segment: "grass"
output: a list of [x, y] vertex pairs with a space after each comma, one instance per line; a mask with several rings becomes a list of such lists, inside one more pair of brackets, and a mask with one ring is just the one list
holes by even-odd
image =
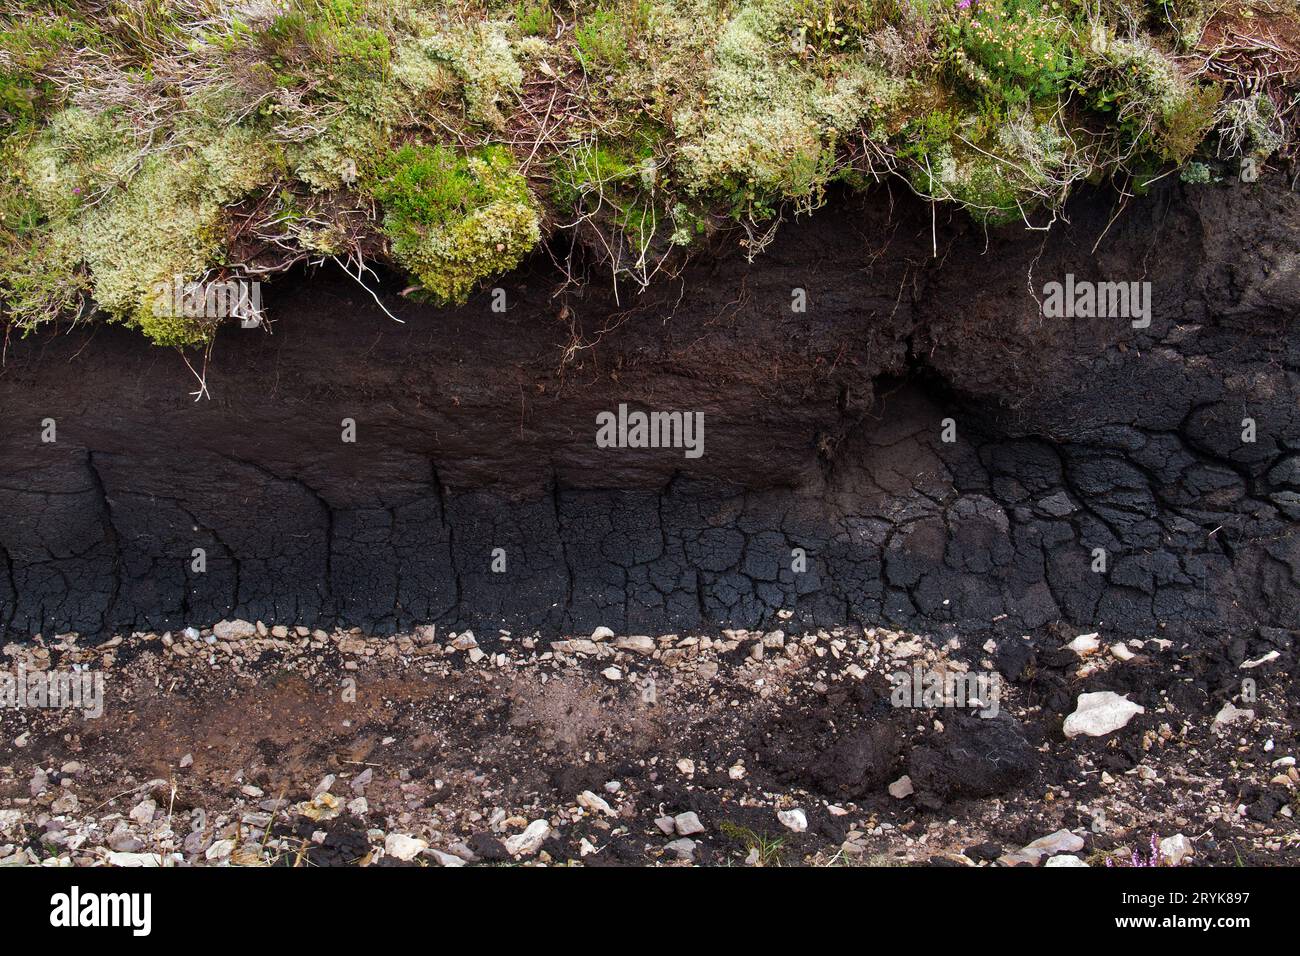
[[956, 204], [989, 225], [1048, 222], [1080, 182], [1152, 180], [1183, 165], [1185, 182], [1207, 184], [1234, 179], [1237, 165], [1294, 153], [1300, 89], [1261, 47], [1258, 64], [1237, 49], [1221, 70], [1211, 49], [1187, 57], [1214, 5], [1198, 0], [870, 0], [333, 0], [292, 0], [266, 7], [225, 0], [121, 0], [99, 5], [57, 0], [0, 0], [0, 321], [20, 332], [101, 311], [167, 345], [209, 345], [217, 326], [155, 321], [141, 291], [162, 278], [231, 275], [335, 257], [358, 277], [376, 257], [404, 269], [435, 302], [462, 302], [493, 277], [518, 265], [546, 236], [565, 229], [616, 273], [644, 285], [715, 234], [728, 233], [751, 257], [763, 249], [783, 219], [819, 208], [832, 181], [857, 189], [894, 176], [928, 200]]
[[778, 867], [783, 865], [784, 838], [764, 833], [760, 833], [748, 827], [728, 821], [720, 825], [720, 832], [729, 839], [743, 847], [747, 858], [755, 858], [755, 865], [765, 867]]

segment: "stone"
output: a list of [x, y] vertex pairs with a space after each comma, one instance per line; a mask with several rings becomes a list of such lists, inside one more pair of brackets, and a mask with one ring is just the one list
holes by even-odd
[[1145, 708], [1130, 701], [1125, 697], [1110, 691], [1079, 694], [1075, 710], [1065, 720], [1063, 729], [1066, 737], [1071, 738], [1081, 735], [1099, 737], [1125, 727], [1135, 715], [1145, 713]]
[[652, 656], [656, 649], [656, 643], [650, 636], [629, 636], [617, 639], [615, 643], [616, 648], [645, 656]]
[[1212, 723], [1211, 730], [1216, 733], [1224, 733], [1232, 724], [1242, 721], [1254, 721], [1256, 712], [1252, 709], [1239, 709], [1228, 701], [1216, 715]]
[[430, 846], [427, 841], [404, 834], [396, 833], [390, 833], [385, 838], [384, 844], [385, 854], [401, 861], [411, 861]]
[[1088, 867], [1088, 864], [1078, 857], [1072, 854], [1059, 854], [1048, 859], [1044, 864], [1045, 867]]
[[674, 817], [665, 815], [655, 819], [656, 826], [666, 835], [673, 835], [676, 831]]
[[1083, 657], [1096, 652], [1100, 646], [1100, 638], [1098, 633], [1089, 633], [1077, 637], [1066, 645], [1068, 649], [1073, 651], [1081, 657]]
[[777, 811], [777, 817], [780, 823], [792, 832], [801, 833], [807, 830], [807, 818], [804, 810], [796, 808], [794, 809]]
[[257, 636], [257, 629], [255, 624], [239, 619], [229, 621], [221, 621], [213, 626], [212, 633], [217, 640], [224, 641], [239, 641]]
[[1083, 849], [1084, 845], [1083, 839], [1068, 830], [1062, 829], [1032, 842], [1019, 850], [1001, 857], [998, 861], [1010, 866], [1026, 863], [1037, 864], [1044, 855], [1053, 855], [1065, 853], [1073, 853]]
[[228, 858], [234, 850], [236, 842], [232, 839], [223, 839], [214, 842], [207, 849], [204, 855], [206, 860], [210, 861], [217, 861]]
[[523, 832], [508, 838], [504, 842], [505, 850], [512, 856], [529, 856], [537, 853], [543, 843], [551, 834], [551, 827], [547, 821], [538, 819], [530, 823]]
[[594, 642], [606, 641], [615, 636], [615, 632], [611, 629], [605, 626], [598, 626], [593, 631], [589, 639]]
[[664, 849], [666, 853], [671, 853], [680, 861], [689, 862], [693, 862], [695, 858], [696, 845], [694, 841], [687, 838], [683, 838], [673, 841], [665, 845]]
[[673, 819], [675, 831], [679, 836], [689, 836], [705, 832], [705, 828], [695, 812], [685, 812], [677, 814]]
[[913, 794], [915, 791], [910, 775], [904, 775], [896, 781], [890, 784], [887, 789], [890, 795], [896, 799], [902, 799]]
[[467, 631], [455, 637], [450, 644], [449, 649], [457, 651], [466, 651], [472, 648], [478, 648], [478, 643], [472, 631]]
[[429, 853], [441, 867], [462, 867], [466, 865], [466, 860], [456, 855], [436, 849], [431, 849]]
[[579, 794], [577, 801], [580, 806], [592, 813], [597, 813], [612, 817], [617, 816], [617, 812], [610, 806], [608, 802], [589, 790]]
[[601, 671], [602, 676], [613, 682], [617, 682], [623, 680], [623, 673], [621, 669], [615, 666], [611, 666]]
[[1161, 856], [1172, 866], [1180, 866], [1184, 860], [1194, 856], [1194, 851], [1190, 840], [1183, 833], [1177, 833], [1172, 836], [1161, 839], [1158, 844]]
[[131, 811], [129, 815], [132, 820], [143, 826], [151, 823], [157, 808], [156, 802], [151, 798], [146, 798], [137, 804]]

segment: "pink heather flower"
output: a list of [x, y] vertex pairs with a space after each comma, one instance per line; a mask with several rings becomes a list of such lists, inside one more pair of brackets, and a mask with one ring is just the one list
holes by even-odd
[[972, 4], [972, 0], [958, 0], [957, 7], [964, 10], [969, 8]]

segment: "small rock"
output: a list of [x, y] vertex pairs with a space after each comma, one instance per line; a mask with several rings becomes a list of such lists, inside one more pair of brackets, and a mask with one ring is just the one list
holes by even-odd
[[623, 673], [619, 667], [611, 666], [601, 671], [602, 676], [611, 681], [615, 682], [623, 680]]
[[1016, 852], [1002, 856], [999, 861], [1010, 866], [1026, 863], [1037, 864], [1042, 856], [1076, 852], [1084, 848], [1084, 840], [1068, 830], [1063, 829], [1032, 842]]
[[1184, 860], [1193, 856], [1194, 852], [1191, 842], [1183, 833], [1177, 833], [1172, 836], [1164, 838], [1159, 841], [1159, 848], [1161, 856], [1172, 866], [1179, 866]]
[[656, 649], [655, 641], [650, 636], [630, 636], [620, 638], [614, 643], [618, 649], [635, 653], [645, 656], [652, 656]]
[[681, 836], [689, 836], [705, 832], [705, 829], [695, 812], [684, 812], [677, 814], [674, 818], [674, 825], [676, 833]]
[[143, 826], [151, 823], [157, 808], [156, 802], [151, 798], [146, 798], [136, 805], [131, 811], [129, 815], [132, 820]]
[[232, 621], [222, 621], [213, 626], [213, 636], [220, 641], [239, 641], [257, 636], [257, 629], [255, 624], [242, 620], [237, 619]]
[[429, 852], [440, 866], [447, 867], [461, 867], [465, 866], [467, 861], [456, 855], [436, 849], [429, 850]]
[[615, 636], [615, 632], [611, 629], [605, 626], [598, 626], [593, 631], [589, 639], [595, 642], [606, 641]]
[[1048, 859], [1044, 864], [1045, 867], [1088, 867], [1088, 864], [1078, 857], [1072, 854], [1059, 854]]
[[1222, 733], [1233, 724], [1242, 720], [1253, 721], [1255, 717], [1254, 709], [1239, 709], [1230, 702], [1224, 705], [1214, 718], [1211, 728], [1214, 733]]
[[229, 857], [235, 849], [235, 841], [232, 839], [224, 839], [216, 841], [209, 846], [204, 855], [206, 860], [211, 861], [217, 861]]
[[511, 856], [532, 855], [538, 851], [543, 843], [551, 834], [551, 827], [547, 821], [539, 819], [531, 822], [523, 832], [514, 836], [507, 838], [504, 842], [505, 849]]
[[1123, 728], [1134, 716], [1145, 712], [1144, 708], [1111, 691], [1079, 694], [1075, 711], [1066, 718], [1063, 729], [1066, 737], [1071, 738], [1084, 734], [1095, 737], [1104, 735]]
[[478, 648], [478, 643], [472, 631], [467, 631], [455, 637], [449, 645], [450, 649], [456, 651], [466, 651], [472, 648]]
[[689, 776], [693, 775], [695, 771], [694, 761], [689, 758], [682, 758], [676, 761], [676, 768], [683, 774]]
[[682, 838], [666, 844], [664, 848], [665, 852], [673, 854], [680, 861], [689, 862], [693, 862], [695, 858], [696, 845], [694, 841], [687, 838]]
[[912, 780], [909, 775], [904, 775], [896, 781], [890, 784], [887, 789], [890, 795], [897, 799], [902, 799], [915, 793]]
[[1121, 643], [1117, 643], [1110, 647], [1110, 653], [1117, 659], [1124, 662], [1133, 660], [1136, 655], [1125, 645]]
[[591, 813], [597, 813], [612, 817], [617, 816], [617, 812], [610, 806], [608, 802], [591, 791], [583, 791], [577, 798], [578, 804]]
[[666, 835], [672, 835], [676, 832], [675, 821], [673, 817], [665, 815], [655, 819], [656, 826]]
[[1077, 637], [1066, 645], [1068, 649], [1073, 651], [1081, 657], [1086, 656], [1097, 651], [1100, 646], [1100, 638], [1098, 633], [1089, 633]]
[[778, 810], [777, 817], [781, 824], [790, 830], [797, 833], [806, 832], [808, 824], [805, 812], [801, 809], [796, 808], [789, 810]]
[[411, 861], [429, 846], [427, 841], [407, 835], [398, 833], [390, 833], [385, 838], [384, 848], [386, 856], [391, 856], [401, 861]]

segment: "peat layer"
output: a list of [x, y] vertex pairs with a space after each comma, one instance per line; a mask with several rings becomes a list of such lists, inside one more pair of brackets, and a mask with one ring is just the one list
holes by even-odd
[[[1279, 180], [1235, 187], [1188, 187], [1166, 180], [1118, 214], [1111, 194], [1082, 195], [1050, 232], [990, 231], [896, 193], [841, 200], [812, 219], [788, 224], [755, 263], [727, 254], [619, 301], [599, 271], [557, 295], [560, 275], [542, 256], [501, 282], [509, 309], [496, 315], [490, 290], [450, 311], [409, 303], [386, 285], [380, 298], [405, 324], [389, 319], [366, 290], [334, 268], [278, 282], [264, 290], [273, 330], [223, 330], [206, 370], [209, 399], [193, 400], [196, 379], [176, 351], [150, 346], [135, 332], [100, 323], [8, 342], [0, 388], [0, 624], [12, 634], [168, 629], [233, 617], [283, 623], [356, 625], [382, 632], [422, 623], [578, 631], [602, 624], [631, 633], [783, 621], [783, 626], [884, 621], [913, 628], [1032, 629], [1059, 622], [1123, 634], [1300, 628], [1300, 338], [1300, 197]], [[1151, 326], [1140, 330], [1127, 318], [1044, 318], [1037, 298], [1069, 273], [1077, 280], [1151, 282]], [[704, 450], [597, 448], [596, 416], [619, 407], [704, 413]], [[344, 418], [355, 421], [355, 442], [343, 442]]]

